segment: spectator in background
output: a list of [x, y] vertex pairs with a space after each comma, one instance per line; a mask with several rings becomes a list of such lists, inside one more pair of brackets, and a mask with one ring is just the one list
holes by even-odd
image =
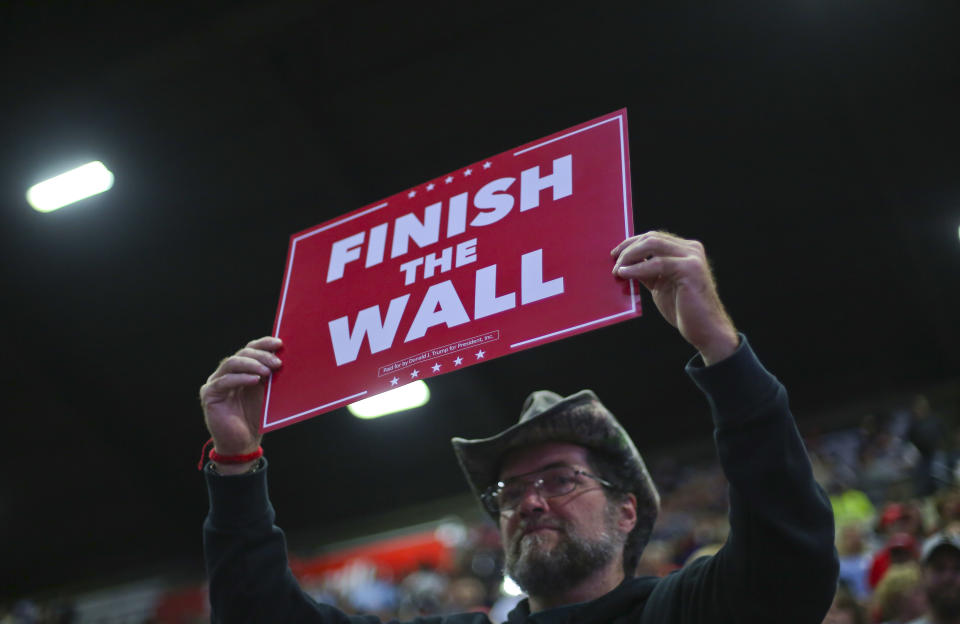
[[910, 535], [921, 542], [926, 536], [923, 515], [918, 505], [911, 501], [906, 502], [890, 502], [882, 507], [882, 511], [876, 521], [875, 537], [883, 544], [895, 533], [905, 533]]
[[854, 489], [842, 490], [836, 482], [830, 492], [830, 500], [837, 526], [843, 526], [853, 523], [858, 523], [864, 526], [872, 523], [876, 513], [874, 506], [864, 492]]
[[910, 624], [960, 624], [960, 537], [953, 533], [941, 532], [928, 539], [924, 544], [922, 551], [922, 582], [929, 609], [924, 616], [912, 621]]
[[821, 624], [868, 624], [868, 619], [865, 609], [856, 601], [845, 585], [841, 583], [838, 587], [836, 594], [830, 608]]
[[911, 495], [913, 488], [910, 481], [910, 476], [919, 458], [919, 454], [915, 447], [889, 430], [889, 418], [879, 418], [871, 414], [864, 417], [861, 427], [861, 446], [859, 452], [861, 471], [860, 479], [862, 489], [875, 504], [888, 500], [904, 499]]
[[943, 467], [944, 473], [943, 477], [946, 483], [952, 486], [960, 483], [960, 428], [956, 428], [951, 434], [947, 436], [949, 443], [944, 450], [944, 463]]
[[927, 607], [921, 577], [921, 572], [918, 564], [913, 562], [892, 566], [879, 584], [874, 595], [873, 606], [874, 621], [878, 621], [886, 624], [905, 624], [919, 617], [925, 613]]
[[840, 565], [839, 580], [846, 584], [855, 598], [863, 603], [870, 597], [871, 588], [868, 584], [868, 575], [873, 557], [873, 555], [865, 545], [864, 525], [859, 522], [849, 522], [839, 528], [837, 543]]
[[444, 612], [449, 579], [428, 565], [422, 564], [418, 570], [408, 575], [402, 582], [405, 596], [400, 613], [401, 617], [412, 619], [419, 616]]
[[939, 531], [947, 531], [953, 533], [960, 533], [960, 490], [954, 489], [950, 489], [942, 492], [936, 499], [935, 504], [937, 523], [936, 529]]
[[876, 588], [884, 577], [890, 567], [919, 560], [919, 552], [916, 539], [909, 533], [900, 532], [894, 534], [889, 537], [885, 546], [874, 555], [868, 579], [871, 587]]
[[891, 535], [895, 533], [906, 533], [921, 540], [924, 536], [923, 516], [918, 506], [910, 502], [897, 503], [893, 502], [885, 506], [879, 519], [877, 532], [882, 535]]
[[941, 448], [946, 431], [942, 419], [931, 411], [930, 404], [927, 398], [923, 395], [916, 395], [910, 413], [910, 419], [907, 437], [909, 441], [918, 451], [919, 457], [914, 469], [914, 496], [923, 497], [933, 494], [937, 488], [937, 482], [934, 476], [934, 465]]

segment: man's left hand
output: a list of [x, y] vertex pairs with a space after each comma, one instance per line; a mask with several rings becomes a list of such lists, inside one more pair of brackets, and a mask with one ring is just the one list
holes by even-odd
[[739, 341], [737, 332], [718, 295], [716, 286], [703, 246], [699, 241], [684, 239], [663, 231], [652, 231], [626, 239], [610, 252], [617, 259], [612, 273], [619, 278], [637, 280], [651, 292], [655, 305], [666, 320], [679, 330], [684, 339], [697, 349], [707, 365], [720, 361], [735, 352]]

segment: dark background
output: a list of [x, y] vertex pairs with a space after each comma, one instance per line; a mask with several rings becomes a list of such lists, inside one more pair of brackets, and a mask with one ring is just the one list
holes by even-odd
[[[960, 154], [960, 10], [955, 2], [785, 0], [780, 2], [401, 3], [397, 2], [3, 3], [0, 9], [3, 72], [0, 102], [3, 422], [0, 474], [1, 600], [171, 570], [201, 578], [200, 527], [207, 505], [196, 463], [205, 436], [196, 391], [220, 358], [272, 328], [289, 235], [461, 166], [622, 107], [629, 111], [636, 230], [663, 228], [706, 242], [728, 308], [764, 360], [787, 384], [803, 431], [848, 425], [857, 405], [932, 390], [942, 410], [954, 410], [960, 359]], [[423, 409], [375, 421], [359, 421], [342, 409], [267, 436], [272, 490], [281, 522], [296, 542], [384, 512], [461, 494], [466, 490], [447, 439], [490, 435], [514, 420], [525, 393], [542, 386], [566, 393], [592, 386], [621, 419], [647, 455], [710, 439], [707, 408], [681, 370], [691, 350], [647, 303], [645, 317], [444, 376], [430, 383], [435, 399]], [[117, 177], [112, 191], [54, 213], [36, 214], [23, 199], [29, 185], [91, 159], [102, 159]]]

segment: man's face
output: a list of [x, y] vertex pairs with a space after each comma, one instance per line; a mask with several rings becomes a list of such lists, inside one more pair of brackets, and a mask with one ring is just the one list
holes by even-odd
[[944, 545], [935, 550], [924, 565], [923, 574], [927, 597], [931, 610], [942, 618], [955, 618], [960, 616], [960, 551], [950, 546]]
[[[612, 562], [619, 566], [625, 539], [636, 520], [634, 498], [623, 504], [609, 502], [602, 485], [589, 477], [580, 476], [576, 487], [571, 493], [545, 499], [533, 485], [529, 484], [518, 506], [500, 513], [500, 528], [505, 553], [507, 573], [530, 594], [561, 593]], [[539, 475], [533, 473], [556, 466], [567, 466], [594, 474], [588, 463], [588, 451], [575, 444], [548, 442], [518, 449], [508, 454], [501, 468], [500, 480], [505, 482], [511, 479], [524, 480], [527, 474], [533, 482]]]

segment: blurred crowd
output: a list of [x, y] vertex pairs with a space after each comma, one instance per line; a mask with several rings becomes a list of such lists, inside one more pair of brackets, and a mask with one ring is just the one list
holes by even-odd
[[[937, 414], [926, 399], [919, 395], [908, 409], [864, 416], [859, 427], [810, 436], [806, 441], [816, 477], [830, 497], [835, 514], [841, 569], [837, 593], [825, 624], [942, 624], [960, 620], [960, 421], [957, 414]], [[489, 613], [492, 621], [499, 623], [521, 598], [516, 587], [502, 576], [502, 556], [497, 529], [490, 523], [453, 526], [446, 522], [442, 528], [451, 556], [440, 565], [422, 563], [407, 570], [386, 570], [362, 559], [321, 575], [299, 575], [302, 586], [314, 597], [351, 613], [409, 620], [416, 616], [478, 610]], [[703, 462], [680, 461], [668, 456], [653, 460], [651, 470], [663, 497], [662, 512], [639, 565], [639, 575], [666, 575], [700, 556], [717, 551], [728, 535], [726, 481], [710, 452]], [[209, 617], [199, 599], [161, 615], [149, 608], [119, 616], [85, 614], [82, 605], [21, 601], [0, 611], [0, 624], [55, 622], [201, 622]]]
[[960, 421], [957, 414], [937, 414], [924, 396], [917, 396], [909, 409], [888, 414], [866, 416], [857, 430], [835, 432], [807, 441], [817, 479], [829, 493], [834, 510], [840, 565], [840, 580], [835, 600], [824, 622], [832, 624], [888, 623], [893, 624], [945, 624], [960, 621], [960, 438]]

